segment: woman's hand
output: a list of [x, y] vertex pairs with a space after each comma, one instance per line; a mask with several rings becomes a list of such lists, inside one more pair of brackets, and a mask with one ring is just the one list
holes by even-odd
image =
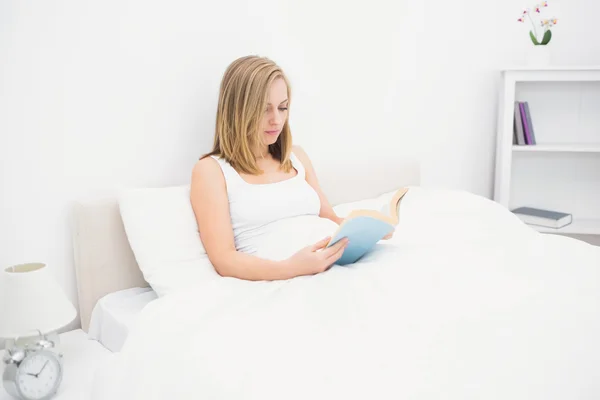
[[340, 259], [348, 243], [348, 239], [344, 238], [339, 241], [329, 248], [325, 248], [331, 237], [326, 237], [318, 242], [302, 249], [285, 261], [287, 267], [297, 272], [298, 275], [311, 275], [326, 271], [333, 264]]
[[392, 238], [394, 234], [395, 230], [394, 228], [393, 230], [382, 238], [384, 240], [388, 240]]

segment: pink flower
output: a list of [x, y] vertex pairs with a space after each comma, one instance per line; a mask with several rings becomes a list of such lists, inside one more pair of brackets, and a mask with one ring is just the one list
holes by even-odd
[[[517, 21], [524, 24], [526, 19], [529, 19], [533, 28], [533, 32], [537, 37], [536, 27], [541, 26], [545, 29], [543, 30], [548, 30], [552, 27], [557, 24], [557, 19], [553, 17], [548, 19], [549, 18], [541, 18], [542, 8], [548, 7], [548, 1], [539, 1], [531, 7], [526, 7], [522, 10], [522, 14], [518, 17]], [[535, 14], [540, 15], [540, 19], [536, 19], [530, 14]]]

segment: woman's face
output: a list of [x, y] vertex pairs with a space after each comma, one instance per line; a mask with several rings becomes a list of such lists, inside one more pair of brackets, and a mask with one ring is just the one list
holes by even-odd
[[280, 78], [275, 80], [271, 85], [268, 95], [268, 103], [264, 111], [263, 120], [261, 125], [263, 144], [270, 145], [276, 142], [287, 119], [288, 115], [288, 109], [287, 86], [284, 80]]

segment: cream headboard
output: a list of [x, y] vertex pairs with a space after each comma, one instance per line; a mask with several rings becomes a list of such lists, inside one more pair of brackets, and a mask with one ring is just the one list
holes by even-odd
[[117, 200], [103, 200], [94, 202], [74, 203], [72, 219], [72, 234], [79, 307], [79, 313], [82, 329], [87, 332], [93, 308], [99, 299], [108, 294], [116, 291], [139, 286], [144, 287], [148, 286], [144, 279], [129, 245], [119, 211]]
[[[128, 242], [116, 199], [90, 202], [76, 202], [73, 207], [72, 231], [76, 277], [78, 288], [79, 312], [82, 328], [87, 332], [92, 311], [98, 300], [109, 293], [133, 287], [143, 287], [148, 286], [143, 277]], [[361, 163], [326, 165], [313, 161], [320, 183], [328, 198], [333, 205], [370, 198], [403, 186], [416, 186], [420, 184], [420, 169], [417, 161], [401, 158], [392, 160], [366, 160]]]

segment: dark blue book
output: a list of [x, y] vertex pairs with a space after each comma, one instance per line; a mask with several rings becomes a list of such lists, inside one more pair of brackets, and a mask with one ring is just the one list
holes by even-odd
[[572, 223], [572, 214], [561, 212], [530, 207], [520, 207], [512, 210], [512, 212], [520, 218], [524, 222], [528, 224], [558, 229]]

